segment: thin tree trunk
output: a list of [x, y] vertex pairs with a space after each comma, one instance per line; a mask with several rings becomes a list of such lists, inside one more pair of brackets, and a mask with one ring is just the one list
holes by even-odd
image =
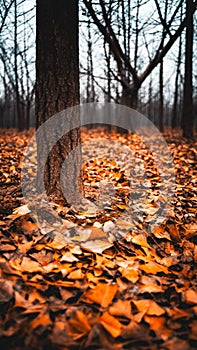
[[193, 69], [193, 61], [192, 63], [193, 57], [193, 13], [192, 8], [193, 0], [187, 0], [186, 3], [187, 22], [186, 29], [186, 33], [185, 56], [185, 77], [184, 84], [183, 101], [182, 118], [182, 122], [183, 136], [189, 138], [193, 136], [194, 115], [193, 110], [193, 85], [192, 81]]
[[23, 125], [21, 117], [20, 102], [19, 88], [18, 69], [18, 59], [17, 61], [18, 55], [18, 51], [17, 32], [17, 25], [18, 27], [17, 20], [17, 0], [15, 0], [14, 3], [14, 64], [15, 82], [15, 87], [16, 105], [16, 116], [19, 129], [19, 130], [23, 130]]
[[180, 68], [181, 64], [182, 48], [182, 34], [180, 37], [179, 43], [179, 47], [178, 58], [176, 72], [175, 84], [174, 99], [173, 107], [172, 112], [172, 128], [174, 129], [176, 128], [178, 123], [177, 116], [178, 99], [179, 87]]

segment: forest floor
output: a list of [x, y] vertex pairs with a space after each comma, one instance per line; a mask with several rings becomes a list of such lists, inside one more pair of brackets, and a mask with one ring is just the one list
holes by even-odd
[[[0, 177], [1, 181], [0, 198], [0, 349], [5, 350], [65, 350], [69, 349], [130, 350], [191, 350], [197, 348], [197, 276], [196, 272], [197, 250], [197, 141], [188, 142], [178, 134], [167, 130], [164, 136], [173, 156], [176, 185], [169, 190], [162, 181], [151, 154], [137, 135], [122, 135], [114, 132], [108, 133], [100, 129], [82, 131], [83, 151], [83, 173], [86, 198], [97, 204], [98, 211], [83, 208], [79, 210], [69, 206], [63, 206], [53, 203], [53, 208], [62, 220], [64, 229], [58, 232], [58, 227], [50, 229], [50, 223], [45, 222], [41, 227], [24, 201], [21, 190], [20, 176], [23, 152], [34, 130], [19, 133], [15, 130], [0, 131]], [[160, 155], [165, 161], [165, 153], [157, 147]], [[35, 161], [33, 154], [30, 169]]]

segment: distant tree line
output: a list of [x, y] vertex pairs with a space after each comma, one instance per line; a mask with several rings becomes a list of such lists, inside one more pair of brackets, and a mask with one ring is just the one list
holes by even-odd
[[[183, 130], [183, 135], [187, 137], [191, 136], [197, 121], [196, 115], [197, 109], [196, 101], [197, 97], [194, 78], [197, 72], [195, 63], [196, 57], [195, 49], [197, 42], [194, 30], [196, 23], [194, 15], [197, 5], [197, 1], [187, 0], [183, 1], [139, 0], [132, 1], [128, 0], [98, 0], [93, 1], [83, 0], [81, 3], [83, 16], [82, 21], [82, 29], [86, 25], [88, 34], [85, 38], [88, 47], [87, 54], [87, 64], [81, 67], [82, 75], [87, 74], [86, 88], [82, 99], [87, 102], [98, 100], [98, 90], [102, 91], [107, 101], [114, 101], [137, 109], [146, 115], [163, 131], [166, 125], [175, 128], [180, 126]], [[95, 49], [98, 53], [98, 38], [102, 35], [103, 42], [103, 55], [103, 71], [102, 78], [97, 74], [98, 66], [95, 55]], [[166, 79], [168, 68], [173, 72]], [[93, 91], [92, 96], [88, 91]]]
[[0, 0], [0, 81], [1, 85], [0, 96], [0, 127], [17, 127], [21, 130], [25, 128], [29, 128], [33, 124], [34, 104], [34, 94], [35, 78], [34, 69], [35, 57], [34, 53], [35, 41], [35, 30], [33, 26], [33, 22], [35, 18], [35, 6], [32, 6], [31, 1], [21, 0]]

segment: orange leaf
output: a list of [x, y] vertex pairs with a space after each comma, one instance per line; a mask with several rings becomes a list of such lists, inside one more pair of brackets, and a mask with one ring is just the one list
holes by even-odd
[[117, 292], [118, 288], [118, 286], [116, 285], [110, 285], [102, 283], [99, 283], [95, 288], [88, 291], [84, 294], [84, 297], [88, 299], [101, 305], [101, 307], [106, 307], [110, 304]]
[[153, 293], [163, 292], [163, 290], [162, 286], [160, 286], [156, 284], [152, 283], [153, 284], [142, 285], [144, 286], [140, 287], [141, 292], [144, 293], [144, 292]]
[[150, 248], [149, 244], [147, 242], [146, 236], [143, 234], [139, 234], [132, 238], [132, 243], [140, 245], [140, 246]]
[[25, 257], [24, 257], [22, 261], [21, 266], [22, 271], [26, 272], [30, 272], [30, 273], [42, 271], [42, 269], [39, 263], [30, 259], [31, 258]]
[[72, 335], [75, 339], [78, 339], [89, 332], [91, 328], [86, 316], [84, 313], [78, 310], [77, 310], [73, 316], [72, 314], [72, 318], [69, 319], [68, 326], [68, 333]]
[[165, 323], [166, 321], [164, 317], [155, 317], [145, 316], [145, 323], [146, 321], [149, 325], [151, 330], [153, 330], [157, 335], [157, 336], [162, 338], [163, 340], [167, 340], [169, 337], [173, 332], [171, 329], [167, 329], [165, 326]]
[[163, 227], [161, 226], [154, 228], [151, 230], [155, 237], [161, 239], [165, 238], [166, 239], [171, 241], [171, 238], [169, 233], [165, 231]]
[[181, 241], [180, 233], [179, 232], [176, 224], [168, 224], [168, 227], [171, 237], [178, 241]]
[[122, 272], [122, 276], [126, 278], [129, 281], [134, 283], [137, 282], [138, 278], [139, 280], [138, 272], [135, 270], [131, 268], [126, 268], [128, 269], [124, 269], [120, 272]]
[[31, 322], [32, 328], [35, 328], [41, 325], [42, 326], [46, 326], [51, 324], [52, 322], [50, 318], [48, 313], [44, 314], [45, 313], [41, 313]]
[[159, 316], [165, 313], [165, 310], [158, 305], [155, 301], [147, 299], [142, 299], [144, 300], [139, 300], [133, 301], [133, 302], [137, 308], [140, 312], [146, 311], [147, 316], [148, 315], [152, 315]]
[[66, 277], [69, 279], [75, 280], [79, 279], [83, 279], [84, 276], [81, 270], [79, 269], [77, 269], [73, 271]]
[[130, 319], [131, 317], [131, 304], [129, 300], [120, 300], [120, 299], [112, 305], [109, 309], [110, 314], [116, 316], [122, 316]]
[[168, 274], [168, 268], [159, 264], [158, 264], [154, 262], [150, 262], [146, 264], [140, 266], [140, 269], [146, 272], [146, 273], [150, 273], [155, 274], [159, 272], [165, 272], [163, 273]]
[[191, 289], [190, 289], [186, 291], [185, 292], [185, 299], [186, 303], [191, 304], [197, 304], [197, 292]]
[[101, 316], [100, 321], [100, 322], [107, 331], [115, 338], [116, 338], [121, 335], [122, 326], [120, 322], [115, 318], [112, 316], [107, 312], [106, 312]]

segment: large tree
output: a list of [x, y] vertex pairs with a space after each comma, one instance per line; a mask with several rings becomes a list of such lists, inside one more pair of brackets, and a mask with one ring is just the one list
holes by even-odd
[[[78, 52], [78, 0], [37, 0], [37, 22], [36, 45], [36, 107], [37, 129], [51, 117], [57, 113], [75, 105], [79, 104], [79, 75]], [[79, 128], [75, 128], [62, 137], [56, 144], [50, 153], [45, 168], [44, 182], [47, 194], [54, 200], [59, 200], [63, 198], [60, 182], [60, 173], [61, 167], [65, 159], [79, 144], [80, 139]], [[82, 188], [82, 182], [80, 177], [76, 178], [80, 165], [80, 148], [73, 157], [74, 164], [67, 165], [64, 180], [64, 185], [69, 191], [67, 202], [73, 202], [78, 199], [76, 192], [76, 186], [81, 192]], [[39, 164], [39, 159], [44, 151], [46, 152], [47, 146], [47, 140], [39, 140], [38, 145], [38, 166]], [[75, 112], [74, 116], [77, 125], [79, 116]], [[67, 114], [66, 123], [71, 123]], [[46, 138], [51, 137], [48, 133]]]

